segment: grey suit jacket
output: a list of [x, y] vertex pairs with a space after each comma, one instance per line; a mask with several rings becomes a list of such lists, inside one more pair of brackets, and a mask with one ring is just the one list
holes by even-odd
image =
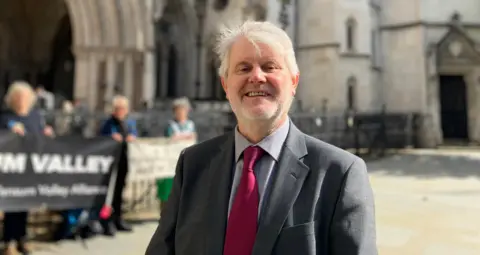
[[[270, 191], [259, 218], [259, 225], [253, 255], [307, 255], [311, 254], [336, 255], [377, 255], [375, 223], [374, 200], [364, 161], [352, 154], [302, 133], [292, 123], [288, 136], [283, 148], [278, 167], [273, 176], [269, 187]], [[178, 162], [172, 191], [165, 208], [162, 213], [159, 225], [147, 248], [146, 255], [222, 255], [227, 219], [228, 204], [232, 182], [232, 165], [234, 161], [234, 136], [232, 132], [188, 148], [181, 154]]]

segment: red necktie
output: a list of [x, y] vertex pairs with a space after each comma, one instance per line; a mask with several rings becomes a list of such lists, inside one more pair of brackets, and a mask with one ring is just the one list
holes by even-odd
[[251, 255], [255, 241], [257, 229], [259, 198], [258, 186], [254, 172], [254, 165], [264, 153], [263, 149], [257, 146], [250, 146], [243, 152], [244, 160], [243, 170], [241, 178], [229, 215], [224, 246], [224, 255]]

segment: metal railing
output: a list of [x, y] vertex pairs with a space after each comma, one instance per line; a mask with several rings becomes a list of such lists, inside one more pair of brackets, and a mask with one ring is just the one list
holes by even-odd
[[[295, 112], [289, 115], [295, 125], [305, 133], [342, 148], [369, 147], [380, 139], [384, 139], [385, 147], [392, 148], [402, 148], [418, 144], [416, 133], [421, 123], [425, 123], [429, 118], [418, 114], [388, 113], [355, 113], [333, 114], [324, 114], [313, 112]], [[70, 130], [64, 134], [86, 134], [91, 137], [97, 135], [102, 122], [108, 118], [108, 114], [100, 113], [77, 115], [67, 115], [60, 112], [44, 112], [45, 121], [57, 130]], [[202, 112], [191, 112], [190, 117], [195, 124], [199, 141], [203, 141], [225, 133], [235, 127], [236, 121], [232, 113], [218, 111]], [[171, 111], [149, 111], [140, 113], [131, 113], [131, 118], [136, 120], [138, 132], [141, 137], [156, 137], [163, 136], [168, 123], [173, 117]]]
[[[409, 146], [413, 146], [418, 143], [416, 132], [418, 128], [428, 122], [428, 117], [416, 114], [368, 113], [356, 114], [352, 113], [338, 114], [323, 114], [312, 112], [297, 112], [290, 115], [293, 122], [299, 129], [308, 134], [345, 149], [356, 149], [367, 148], [370, 153], [377, 151], [381, 152], [388, 148], [403, 148]], [[90, 136], [96, 135], [101, 123], [109, 116], [103, 113], [65, 114], [59, 112], [43, 112], [46, 123], [51, 125], [58, 130], [62, 129], [69, 130], [65, 135], [79, 134]], [[125, 212], [132, 214], [158, 212], [158, 202], [156, 198], [156, 191], [155, 180], [128, 182], [124, 193], [125, 203]], [[214, 137], [234, 128], [236, 124], [234, 116], [230, 113], [221, 111], [215, 112], [191, 112], [191, 119], [195, 122], [199, 139], [201, 141]], [[148, 111], [141, 113], [132, 113], [131, 117], [137, 121], [137, 127], [141, 136], [146, 137], [162, 136], [169, 120], [173, 117], [170, 111]], [[60, 219], [50, 212], [43, 211], [30, 214], [29, 220], [30, 226], [29, 235], [34, 236], [39, 240], [46, 240], [50, 238]]]

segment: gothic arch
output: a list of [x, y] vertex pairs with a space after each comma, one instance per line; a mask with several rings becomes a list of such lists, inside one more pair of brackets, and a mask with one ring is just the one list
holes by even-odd
[[137, 34], [143, 34], [143, 27], [139, 22], [138, 18], [139, 14], [138, 12], [138, 8], [136, 8], [135, 1], [129, 0], [125, 0], [125, 4], [121, 5], [122, 9], [124, 29], [124, 45], [132, 49], [136, 48], [137, 44]]
[[99, 10], [97, 7], [97, 0], [85, 0], [85, 3], [90, 14], [88, 18], [89, 29], [91, 38], [89, 44], [93, 46], [99, 46], [101, 45], [103, 41], [103, 37], [102, 24], [100, 20], [100, 15]]
[[132, 38], [135, 38], [134, 45], [138, 48], [143, 48], [144, 46], [144, 40], [143, 36], [145, 36], [145, 28], [143, 20], [142, 22], [142, 17], [144, 17], [145, 13], [142, 13], [139, 7], [138, 1], [134, 0], [127, 0], [130, 8], [131, 8], [133, 15], [132, 14], [132, 19], [135, 31], [132, 31]]
[[69, 12], [72, 21], [73, 27], [73, 33], [74, 45], [77, 46], [81, 45], [85, 45], [85, 43], [88, 39], [88, 35], [90, 34], [88, 30], [88, 25], [87, 21], [84, 17], [83, 11], [82, 10], [84, 5], [84, 1], [66, 0], [67, 9]]
[[103, 32], [108, 35], [105, 42], [106, 46], [115, 47], [121, 46], [120, 35], [119, 18], [117, 5], [117, 1], [113, 0], [104, 0], [102, 1], [98, 1], [101, 12], [105, 14], [104, 17], [103, 23], [106, 24], [106, 30]]

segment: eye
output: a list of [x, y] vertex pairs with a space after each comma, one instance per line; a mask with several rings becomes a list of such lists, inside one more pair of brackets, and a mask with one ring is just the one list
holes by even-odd
[[250, 71], [251, 69], [251, 67], [247, 65], [241, 65], [243, 66], [239, 66], [237, 69], [237, 72], [240, 73], [246, 73]]
[[262, 69], [267, 72], [271, 72], [275, 70], [276, 69], [277, 69], [276, 65], [272, 63], [268, 63], [264, 65], [263, 64]]

